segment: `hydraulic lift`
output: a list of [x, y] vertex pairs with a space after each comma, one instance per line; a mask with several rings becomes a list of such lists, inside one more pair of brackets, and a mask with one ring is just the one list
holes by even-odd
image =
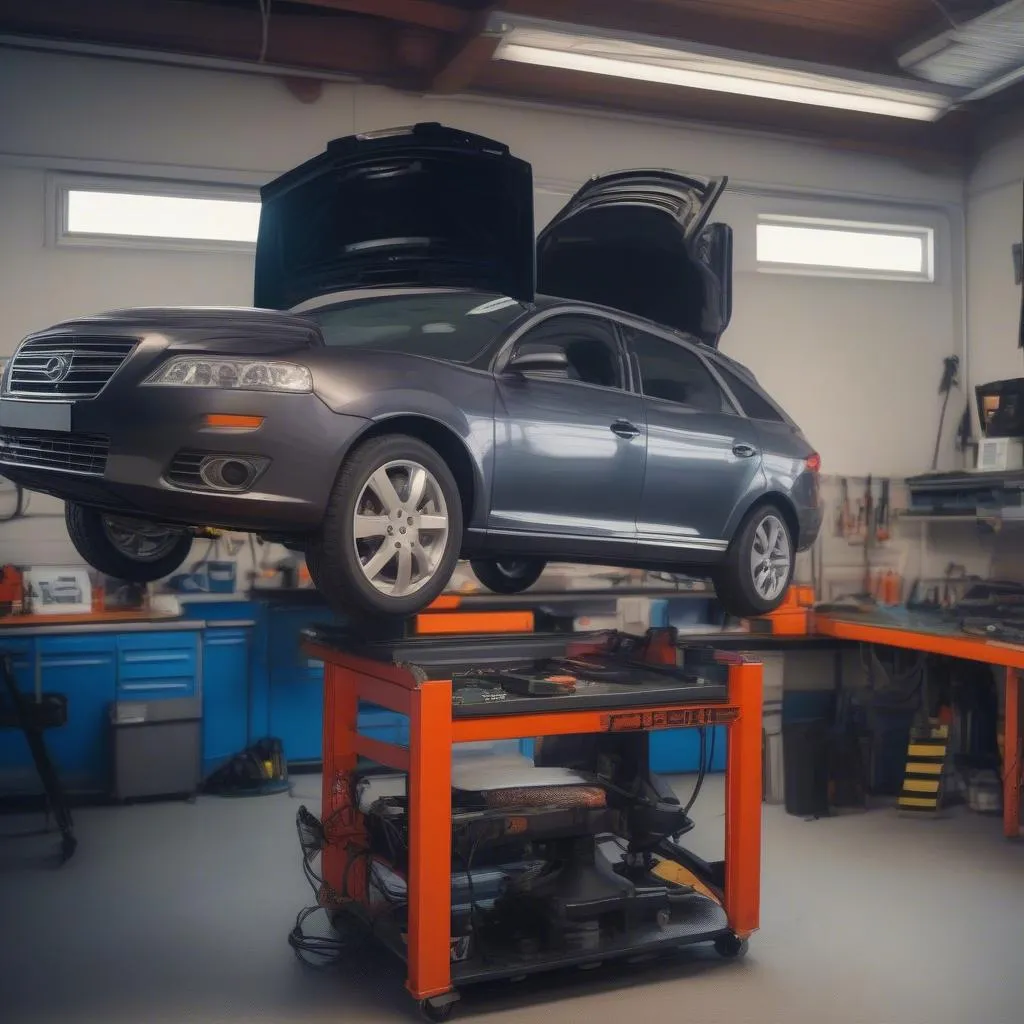
[[[619, 633], [533, 633], [520, 612], [469, 617], [444, 601], [394, 634], [374, 637], [322, 626], [305, 631], [304, 649], [325, 664], [320, 902], [337, 922], [354, 920], [407, 963], [407, 988], [429, 1020], [447, 1019], [465, 986], [571, 966], [584, 967], [708, 942], [725, 957], [741, 956], [759, 923], [762, 780], [762, 666], [735, 655], [681, 647], [674, 629], [651, 630], [642, 638]], [[725, 860], [707, 863], [675, 841], [694, 826], [669, 786], [648, 771], [648, 740], [651, 729], [727, 727]], [[453, 779], [453, 744], [535, 738], [537, 771], [508, 786]], [[359, 734], [356, 717], [361, 701], [409, 716], [407, 748]]]

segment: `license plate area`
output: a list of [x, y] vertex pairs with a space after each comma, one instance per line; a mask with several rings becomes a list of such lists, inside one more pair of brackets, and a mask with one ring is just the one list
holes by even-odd
[[0, 404], [0, 427], [68, 433], [71, 431], [71, 418], [72, 402], [38, 402], [4, 399]]

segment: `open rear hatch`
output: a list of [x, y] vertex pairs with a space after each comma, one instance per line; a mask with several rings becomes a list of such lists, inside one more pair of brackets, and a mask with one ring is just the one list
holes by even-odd
[[346, 137], [329, 143], [325, 152], [269, 183], [261, 191], [262, 206], [256, 256], [255, 305], [284, 310], [317, 296], [348, 289], [378, 286], [426, 286], [465, 287], [532, 302], [535, 270], [532, 171], [530, 164], [511, 155], [506, 145], [483, 137], [431, 123]]
[[537, 290], [544, 294], [586, 301], [621, 309], [691, 334], [715, 348], [731, 317], [732, 233], [726, 224], [707, 224], [711, 211], [724, 190], [727, 178], [699, 179], [663, 170], [620, 171], [594, 178], [584, 185], [541, 233], [537, 245]]

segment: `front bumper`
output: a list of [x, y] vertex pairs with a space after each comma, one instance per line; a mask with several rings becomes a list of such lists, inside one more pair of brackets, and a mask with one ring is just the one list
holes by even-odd
[[[365, 419], [333, 413], [315, 394], [293, 394], [140, 386], [134, 375], [118, 374], [96, 398], [70, 403], [70, 432], [44, 429], [68, 414], [65, 403], [46, 401], [32, 402], [6, 397], [0, 400], [0, 437], [28, 437], [57, 450], [66, 450], [70, 439], [96, 438], [95, 451], [106, 441], [105, 457], [84, 465], [79, 457], [74, 469], [23, 465], [0, 448], [0, 473], [27, 488], [108, 511], [180, 525], [209, 526], [255, 532], [304, 533], [320, 524], [339, 466], [353, 440], [369, 422]], [[247, 493], [218, 493], [173, 483], [166, 478], [173, 459], [181, 450], [260, 457], [270, 461]], [[264, 417], [261, 427], [250, 431], [211, 429], [203, 421], [208, 414], [238, 414]]]

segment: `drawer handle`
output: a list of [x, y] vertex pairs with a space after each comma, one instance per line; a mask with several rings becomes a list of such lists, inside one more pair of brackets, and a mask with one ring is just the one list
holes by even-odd
[[306, 663], [307, 667], [312, 668], [324, 668], [324, 663], [322, 660], [314, 659], [306, 659]]
[[42, 670], [51, 667], [79, 667], [95, 665], [112, 665], [112, 658], [108, 656], [92, 657], [80, 657], [44, 656], [40, 662]]
[[191, 651], [179, 653], [162, 652], [150, 654], [137, 654], [129, 652], [122, 655], [123, 660], [127, 663], [149, 663], [156, 662], [189, 661], [194, 657]]
[[234, 638], [224, 638], [208, 639], [206, 642], [208, 646], [232, 646], [243, 645], [247, 642], [245, 637], [236, 637]]
[[193, 684], [189, 683], [157, 682], [145, 682], [147, 683], [127, 684], [121, 684], [118, 688], [123, 691], [154, 690], [168, 690], [189, 689], [193, 689]]

